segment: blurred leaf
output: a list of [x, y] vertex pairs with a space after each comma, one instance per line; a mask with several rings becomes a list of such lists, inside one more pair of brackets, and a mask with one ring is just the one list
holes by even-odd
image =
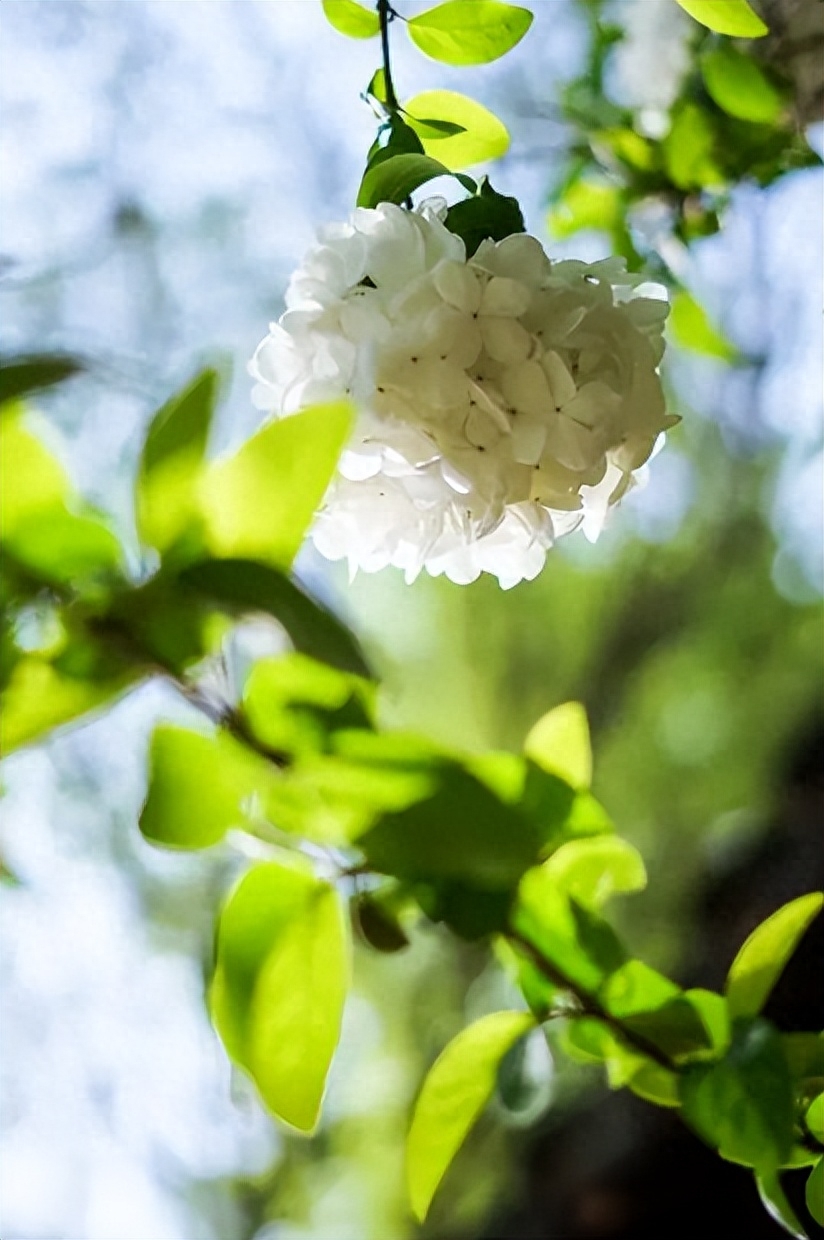
[[352, 429], [353, 409], [346, 401], [312, 408], [267, 424], [230, 458], [214, 462], [202, 480], [201, 500], [208, 531], [208, 542], [215, 554], [226, 557], [249, 557], [286, 570], [291, 564], [331, 481], [339, 455]]
[[216, 603], [242, 614], [258, 612], [270, 615], [283, 625], [297, 650], [341, 670], [368, 678], [372, 675], [357, 640], [335, 616], [282, 573], [266, 565], [242, 559], [204, 561], [186, 568], [179, 576], [184, 585]]
[[677, 1075], [668, 1071], [651, 1061], [647, 1061], [631, 1074], [626, 1086], [638, 1096], [654, 1105], [672, 1108], [680, 1108], [679, 1084]]
[[589, 178], [581, 178], [573, 181], [556, 200], [549, 214], [547, 223], [551, 235], [556, 238], [563, 239], [579, 231], [590, 229], [611, 232], [619, 220], [623, 220], [626, 212], [625, 193], [623, 186]]
[[805, 1116], [805, 1123], [810, 1133], [824, 1146], [824, 1093], [820, 1093], [814, 1100], [807, 1109]]
[[761, 1200], [769, 1214], [777, 1224], [797, 1240], [808, 1240], [807, 1234], [797, 1218], [788, 1201], [781, 1185], [778, 1174], [773, 1171], [757, 1173], [755, 1178]]
[[814, 892], [796, 899], [781, 908], [755, 929], [739, 951], [729, 971], [726, 984], [726, 994], [732, 1017], [753, 1016], [760, 1011], [803, 935], [824, 904], [824, 893]]
[[717, 33], [734, 37], [755, 38], [765, 36], [769, 31], [766, 25], [745, 0], [677, 0], [682, 8], [697, 21]]
[[[422, 140], [425, 153], [438, 160], [452, 172], [475, 164], [500, 158], [509, 149], [510, 137], [502, 121], [480, 103], [464, 95], [448, 90], [439, 89], [426, 91], [410, 99], [404, 106], [408, 122]], [[456, 132], [450, 135], [439, 134], [435, 136], [427, 133], [427, 128], [434, 121], [458, 128]], [[480, 0], [468, 0], [475, 7]]]
[[467, 258], [472, 257], [485, 239], [500, 241], [509, 235], [525, 232], [525, 223], [518, 201], [514, 198], [499, 194], [492, 188], [487, 178], [482, 178], [478, 193], [453, 205], [448, 209], [445, 221], [446, 227], [465, 242]]
[[338, 893], [327, 884], [320, 884], [301, 911], [293, 918], [270, 948], [258, 974], [251, 1001], [248, 1020], [248, 1065], [264, 1100], [273, 1113], [302, 1132], [312, 1132], [318, 1122], [327, 1075], [339, 1039], [345, 998], [349, 983], [350, 967], [346, 925]]
[[168, 724], [158, 726], [153, 733], [150, 750], [148, 794], [140, 816], [140, 829], [145, 838], [153, 843], [172, 848], [197, 849], [209, 847], [221, 841], [229, 829], [243, 826], [255, 812], [262, 814], [267, 787], [276, 777], [262, 758], [224, 732], [217, 731], [209, 735]]
[[616, 836], [601, 836], [574, 840], [561, 845], [544, 864], [542, 868], [558, 888], [587, 907], [598, 908], [616, 894], [637, 891], [645, 888], [647, 879], [643, 860], [637, 850], [627, 842]]
[[737, 356], [737, 350], [710, 321], [705, 310], [686, 290], [680, 289], [673, 295], [669, 323], [675, 340], [681, 347], [728, 362], [734, 361]]
[[370, 727], [370, 722], [359, 686], [352, 678], [301, 654], [259, 659], [252, 668], [244, 688], [243, 699], [244, 714], [253, 735], [271, 750], [290, 754], [326, 750], [331, 732], [343, 728]]
[[511, 922], [517, 935], [529, 942], [559, 975], [553, 981], [558, 985], [564, 985], [562, 978], [590, 993], [595, 993], [607, 977], [626, 962], [627, 954], [611, 927], [594, 913], [580, 905], [557, 888], [544, 867], [530, 869], [521, 882]]
[[363, 7], [354, 0], [322, 0], [323, 10], [328, 21], [339, 33], [352, 38], [361, 39], [368, 39], [378, 34], [380, 30], [380, 22], [377, 12]]
[[440, 176], [449, 175], [449, 169], [437, 160], [425, 155], [411, 152], [401, 154], [370, 164], [365, 173], [357, 196], [357, 206], [373, 208], [384, 202], [399, 204], [404, 202], [415, 190], [428, 181]]
[[138, 528], [143, 541], [163, 552], [184, 534], [198, 514], [197, 487], [203, 464], [218, 391], [218, 376], [214, 370], [206, 370], [158, 411], [151, 422], [141, 457], [136, 489]]
[[418, 48], [433, 59], [449, 64], [462, 66], [488, 63], [504, 55], [524, 37], [532, 22], [532, 15], [528, 10], [494, 0], [446, 0], [448, 1], [414, 17], [407, 24], [409, 35]]
[[524, 743], [524, 753], [542, 769], [563, 779], [575, 789], [585, 789], [589, 787], [592, 775], [592, 755], [588, 724], [585, 709], [579, 702], [568, 702], [548, 712], [533, 726]]
[[[5, 419], [3, 430], [3, 450], [0, 454], [0, 536], [7, 552], [36, 576], [51, 582], [67, 582], [98, 573], [111, 574], [121, 566], [122, 550], [116, 537], [92, 510], [83, 511], [61, 466], [37, 436], [27, 430], [20, 415]], [[70, 506], [77, 506], [82, 511], [74, 513]]]
[[407, 1183], [412, 1210], [420, 1222], [424, 1220], [435, 1192], [472, 1126], [493, 1092], [500, 1062], [516, 1041], [534, 1025], [534, 1018], [527, 1012], [496, 1012], [482, 1018], [465, 1029], [452, 1040], [437, 1059], [425, 1080], [415, 1106], [407, 1143]]
[[359, 929], [367, 943], [376, 950], [385, 954], [393, 954], [409, 946], [409, 939], [392, 910], [381, 899], [379, 894], [367, 893], [360, 896], [356, 902], [355, 907]]
[[787, 1159], [793, 1144], [794, 1105], [792, 1080], [779, 1035], [767, 1021], [741, 1022], [735, 1029], [731, 1046], [723, 1060], [711, 1066], [692, 1066], [682, 1076], [682, 1096], [684, 1116], [697, 1132], [725, 1158], [764, 1171], [774, 1170]]
[[348, 947], [344, 921], [336, 891], [313, 876], [296, 857], [293, 865], [267, 863], [256, 866], [244, 876], [229, 898], [218, 922], [216, 968], [210, 995], [213, 1019], [230, 1055], [252, 1075], [266, 1105], [277, 1116], [302, 1131], [312, 1131], [317, 1121], [328, 1069], [338, 1038], [349, 973]]
[[782, 1034], [782, 1042], [792, 1075], [796, 1081], [809, 1083], [822, 1082], [819, 1086], [807, 1092], [817, 1092], [824, 1088], [824, 1034], [806, 1033]]
[[700, 58], [701, 71], [708, 91], [716, 104], [730, 115], [743, 120], [771, 124], [777, 120], [783, 110], [785, 102], [783, 94], [771, 81], [764, 70], [757, 62], [728, 45], [720, 45], [706, 52]]
[[510, 892], [536, 856], [540, 843], [535, 828], [514, 809], [498, 800], [487, 788], [458, 766], [444, 764], [439, 773], [439, 785], [433, 795], [395, 813], [388, 813], [357, 842], [373, 869], [405, 880], [432, 881], [452, 879], [483, 890]]
[[663, 149], [667, 170], [673, 182], [680, 189], [718, 188], [724, 184], [724, 178], [716, 161], [716, 145], [717, 135], [710, 116], [696, 104], [686, 102], [678, 106], [674, 112], [671, 129], [663, 141]]
[[87, 675], [72, 675], [54, 662], [37, 656], [27, 656], [20, 659], [12, 669], [0, 699], [0, 749], [4, 754], [24, 744], [38, 739], [58, 726], [71, 722], [110, 701], [136, 680], [141, 672], [141, 668], [121, 666], [119, 670], [109, 664], [102, 664], [97, 675], [93, 666], [89, 668]]
[[807, 1180], [805, 1191], [806, 1204], [810, 1214], [819, 1225], [824, 1227], [824, 1158], [820, 1158], [814, 1167]]
[[385, 106], [387, 102], [386, 78], [384, 68], [379, 68], [373, 75], [367, 88], [366, 93]]
[[44, 354], [4, 359], [0, 359], [0, 405], [25, 397], [30, 393], [61, 383], [84, 369], [83, 364], [77, 359], [69, 356]]

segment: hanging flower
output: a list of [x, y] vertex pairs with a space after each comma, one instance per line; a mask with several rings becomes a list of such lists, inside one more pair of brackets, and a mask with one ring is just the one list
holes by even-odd
[[359, 411], [357, 426], [312, 532], [316, 547], [330, 559], [347, 559], [351, 572], [397, 566], [411, 582], [423, 568], [462, 584], [492, 572], [504, 588], [538, 575], [554, 539], [579, 527], [594, 541], [609, 510], [633, 484], [663, 432], [678, 419], [667, 416], [657, 367], [664, 350], [662, 331], [668, 307], [663, 300], [643, 296], [621, 260], [551, 263], [537, 239], [521, 234], [483, 243], [468, 262], [463, 241], [445, 227], [440, 199], [411, 212], [390, 204], [355, 211], [349, 222], [328, 227], [289, 284], [285, 312], [260, 345], [251, 364], [256, 405], [280, 417], [317, 403], [349, 396]]

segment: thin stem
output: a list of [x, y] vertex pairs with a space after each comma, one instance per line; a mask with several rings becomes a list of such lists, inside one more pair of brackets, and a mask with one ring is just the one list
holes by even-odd
[[581, 1014], [597, 1018], [636, 1050], [669, 1072], [678, 1073], [681, 1067], [673, 1061], [653, 1042], [624, 1025], [620, 1019], [615, 1017], [606, 1010], [597, 998], [576, 984], [557, 966], [545, 958], [534, 944], [513, 928], [507, 931], [507, 938], [525, 954], [548, 981], [574, 995], [580, 1006]]
[[389, 25], [395, 14], [388, 0], [377, 0], [377, 10], [380, 22], [381, 43], [386, 95], [386, 106], [393, 115], [399, 111], [399, 102], [396, 95], [392, 78], [390, 58]]

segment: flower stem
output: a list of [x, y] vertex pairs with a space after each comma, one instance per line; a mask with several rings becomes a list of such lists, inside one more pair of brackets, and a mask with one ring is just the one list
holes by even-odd
[[380, 22], [381, 43], [386, 95], [386, 105], [392, 116], [399, 112], [399, 104], [395, 91], [391, 71], [389, 33], [389, 24], [395, 14], [389, 0], [377, 0], [377, 10]]

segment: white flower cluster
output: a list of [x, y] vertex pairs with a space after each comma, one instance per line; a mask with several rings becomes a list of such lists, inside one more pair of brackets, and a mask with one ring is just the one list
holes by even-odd
[[621, 498], [669, 424], [657, 368], [663, 352], [662, 330], [668, 307], [664, 301], [641, 296], [621, 260], [551, 263], [537, 239], [522, 234], [483, 243], [468, 262], [463, 241], [443, 226], [443, 204], [437, 199], [412, 212], [388, 204], [355, 211], [349, 222], [327, 227], [288, 286], [286, 312], [261, 343], [251, 364], [256, 405], [279, 417], [314, 404], [349, 396], [359, 411], [357, 426], [311, 534], [321, 554], [369, 572], [394, 564], [412, 581], [422, 568], [463, 585], [490, 571], [505, 588], [538, 575], [553, 540], [581, 525], [591, 540], [598, 536], [608, 509]]

